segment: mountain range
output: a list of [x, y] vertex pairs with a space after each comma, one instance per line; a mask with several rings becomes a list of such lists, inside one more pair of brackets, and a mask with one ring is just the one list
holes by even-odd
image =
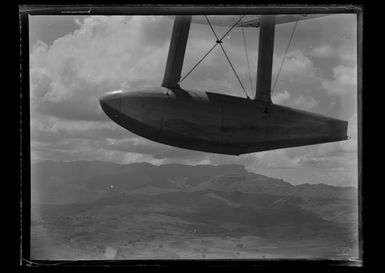
[[[85, 257], [99, 257], [95, 253], [102, 250], [89, 251], [90, 247], [103, 240], [106, 232], [117, 235], [105, 239], [103, 245], [114, 245], [113, 249], [119, 249], [114, 257], [127, 258], [128, 252], [131, 256], [143, 258], [148, 257], [121, 245], [123, 234], [127, 234], [127, 240], [137, 248], [140, 241], [148, 244], [142, 253], [149, 253], [150, 246], [168, 244], [168, 252], [162, 252], [166, 258], [178, 256], [182, 258], [191, 257], [202, 252], [179, 246], [183, 242], [200, 238], [210, 238], [214, 245], [223, 244], [225, 249], [230, 240], [240, 240], [236, 245], [245, 244], [244, 236], [249, 237], [268, 240], [264, 243], [275, 249], [277, 242], [287, 241], [286, 247], [292, 246], [289, 251], [284, 252], [283, 257], [334, 257], [357, 256], [358, 222], [357, 189], [353, 187], [339, 187], [322, 184], [311, 184], [293, 185], [283, 180], [269, 177], [247, 171], [242, 165], [192, 165], [172, 164], [156, 166], [148, 163], [137, 163], [125, 165], [92, 161], [65, 162], [43, 161], [31, 165], [32, 228], [34, 241], [33, 245], [39, 255], [52, 255], [52, 249], [47, 250], [40, 239], [43, 235], [38, 228], [45, 227], [44, 231], [50, 233], [49, 238], [60, 238], [60, 242], [70, 241], [69, 247], [77, 247]], [[256, 254], [250, 249], [235, 252], [232, 246], [230, 251], [223, 253], [219, 250], [206, 251], [203, 255], [218, 255], [213, 257], [232, 257], [233, 253], [240, 253], [241, 257], [249, 257]], [[313, 248], [302, 249], [303, 245], [311, 242]], [[56, 257], [63, 258], [58, 253]]]
[[[249, 172], [241, 165], [231, 164], [215, 166], [209, 165], [193, 165], [172, 164], [156, 166], [148, 163], [137, 163], [125, 165], [104, 162], [90, 161], [56, 162], [52, 161], [44, 161], [32, 165], [31, 174], [32, 202], [41, 203], [54, 203], [61, 204], [83, 202], [93, 199], [98, 199], [100, 195], [119, 192], [124, 193], [135, 192], [145, 194], [153, 194], [157, 192], [180, 191], [185, 191], [189, 192], [209, 190], [224, 192], [234, 192], [238, 191], [251, 194], [255, 193], [308, 198], [353, 199], [357, 199], [357, 189], [353, 187], [339, 187], [323, 184], [303, 184], [295, 186], [283, 180]], [[69, 191], [76, 194], [70, 196]], [[35, 199], [39, 195], [39, 200]]]

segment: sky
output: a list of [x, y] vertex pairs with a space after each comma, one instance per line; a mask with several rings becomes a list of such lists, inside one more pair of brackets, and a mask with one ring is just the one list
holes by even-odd
[[[345, 141], [232, 156], [186, 150], [154, 142], [138, 136], [118, 126], [105, 115], [99, 105], [99, 97], [104, 93], [115, 90], [137, 90], [151, 86], [160, 86], [164, 72], [172, 28], [172, 17], [152, 16], [30, 16], [30, 70], [31, 162], [42, 160], [69, 161], [80, 160], [94, 160], [120, 163], [147, 162], [158, 165], [167, 163], [198, 164], [243, 164], [249, 171], [283, 179], [293, 184], [309, 183], [313, 184], [324, 183], [339, 186], [357, 186], [357, 59], [356, 14], [335, 14], [319, 18], [298, 22], [294, 35], [272, 94], [272, 102], [349, 121], [348, 135], [352, 139]], [[181, 84], [183, 88], [221, 93], [245, 97], [240, 85], [218, 46]], [[250, 97], [255, 91], [256, 66], [258, 55], [258, 29], [235, 28], [224, 40], [223, 45]], [[191, 24], [182, 76], [215, 44], [215, 38], [207, 24]], [[273, 83], [276, 77], [295, 23], [276, 25], [273, 65]], [[213, 26], [218, 36], [223, 35], [229, 27]], [[251, 87], [244, 43], [244, 35], [252, 80]]]

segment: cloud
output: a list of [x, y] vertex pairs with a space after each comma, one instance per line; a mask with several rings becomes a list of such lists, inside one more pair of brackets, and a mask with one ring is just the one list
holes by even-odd
[[319, 58], [337, 58], [339, 62], [343, 62], [346, 65], [350, 66], [354, 66], [356, 62], [357, 53], [355, 40], [345, 39], [338, 40], [340, 41], [337, 44], [333, 45], [328, 44], [319, 46], [309, 50], [309, 56]]
[[309, 110], [314, 108], [318, 106], [319, 102], [312, 97], [310, 96], [306, 96], [292, 97], [288, 91], [284, 90], [283, 92], [275, 93], [273, 93], [272, 97], [272, 101], [277, 104], [289, 106], [295, 108], [306, 110]]
[[322, 83], [322, 87], [326, 90], [333, 95], [357, 94], [357, 67], [350, 67], [341, 65], [333, 68], [333, 72], [334, 78], [331, 80], [324, 80]]
[[103, 122], [97, 121], [78, 121], [74, 122], [70, 120], [62, 119], [45, 115], [40, 115], [31, 119], [31, 139], [37, 141], [41, 140], [43, 138], [59, 139], [60, 138], [74, 138], [97, 139], [113, 138], [117, 139], [134, 135], [115, 124], [108, 121]]
[[329, 45], [323, 45], [318, 47], [317, 47], [311, 50], [310, 54], [313, 56], [320, 58], [330, 57], [334, 55], [335, 55], [336, 52], [334, 48], [333, 48]]
[[172, 146], [161, 144], [146, 139], [141, 137], [137, 137], [133, 137], [120, 139], [108, 139], [108, 144], [104, 147], [109, 150], [123, 151], [151, 156], [153, 158], [159, 160], [163, 160], [166, 162], [176, 160], [180, 160], [191, 161], [196, 159], [201, 160], [205, 155], [204, 153], [185, 149], [172, 147]]
[[162, 161], [154, 159], [150, 156], [141, 154], [118, 151], [104, 149], [96, 143], [91, 144], [91, 142], [87, 141], [81, 142], [77, 139], [78, 144], [72, 143], [71, 148], [63, 146], [63, 148], [45, 147], [34, 147], [34, 151], [32, 152], [33, 160], [43, 160], [76, 161], [82, 160], [91, 161], [104, 161], [117, 163], [122, 164], [128, 164], [138, 162], [150, 162], [148, 163], [159, 165]]
[[290, 93], [286, 90], [282, 91], [284, 92], [274, 93], [273, 93], [272, 97], [272, 101], [277, 104], [282, 104], [284, 102], [288, 101], [291, 97]]
[[307, 110], [314, 108], [317, 106], [318, 106], [319, 102], [314, 99], [313, 97], [309, 96], [301, 96], [295, 99], [294, 99], [292, 103], [294, 107], [302, 109]]
[[[157, 85], [160, 81], [163, 68], [165, 64], [169, 27], [171, 22], [160, 17], [93, 16], [85, 18], [84, 22], [76, 21], [81, 28], [56, 40], [50, 47], [40, 41], [34, 45], [30, 58], [31, 62], [31, 104], [34, 111], [70, 120], [105, 120], [105, 115], [100, 111], [98, 97], [105, 92], [123, 87], [136, 88], [136, 82]], [[155, 27], [148, 28], [145, 24], [150, 24]]]
[[298, 158], [289, 156], [289, 155], [286, 149], [278, 149], [280, 150], [275, 150], [263, 152], [256, 154], [255, 156], [257, 160], [257, 166], [261, 167], [274, 168], [294, 168], [298, 167]]
[[[272, 87], [274, 92], [281, 92], [288, 91], [292, 97], [297, 97], [302, 96], [307, 93], [317, 94], [318, 89], [322, 88], [321, 84], [323, 80], [317, 70], [312, 60], [306, 54], [305, 50], [291, 50], [287, 55], [283, 63], [282, 62], [283, 55], [274, 56], [273, 62], [273, 66]], [[277, 79], [279, 68], [282, 64], [282, 68]]]

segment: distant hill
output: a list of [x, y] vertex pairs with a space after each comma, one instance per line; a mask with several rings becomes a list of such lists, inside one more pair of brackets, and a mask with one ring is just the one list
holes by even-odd
[[325, 198], [348, 199], [353, 199], [357, 197], [357, 190], [353, 187], [339, 187], [322, 184], [304, 184], [295, 186], [281, 179], [277, 179], [251, 173], [236, 173], [238, 174], [223, 175], [217, 176], [198, 185], [194, 187], [194, 190], [212, 189], [218, 191], [238, 191], [246, 193], [262, 193], [283, 196], [295, 196], [305, 198]]
[[232, 164], [216, 166], [208, 165], [194, 165], [170, 164], [157, 166], [147, 163], [136, 163], [125, 165], [104, 162], [92, 161], [59, 162], [45, 161], [32, 164], [31, 171], [32, 201], [36, 203], [51, 203], [60, 204], [86, 202], [104, 197], [112, 193], [121, 192], [130, 192], [139, 194], [151, 194], [180, 191], [196, 191], [211, 190], [223, 192], [229, 192], [238, 191], [251, 194], [256, 193], [283, 196], [293, 196], [305, 198], [319, 198], [354, 199], [357, 195], [357, 190], [352, 187], [338, 187], [321, 184], [306, 184], [294, 186], [285, 181], [249, 172], [241, 165]]

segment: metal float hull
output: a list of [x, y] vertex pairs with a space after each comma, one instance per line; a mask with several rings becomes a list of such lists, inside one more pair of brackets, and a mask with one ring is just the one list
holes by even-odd
[[158, 87], [136, 91], [117, 91], [106, 94], [100, 100], [102, 108], [107, 115], [115, 122], [124, 128], [138, 135], [154, 141], [178, 147], [195, 150], [223, 154], [235, 155], [277, 149], [346, 140], [348, 123], [344, 121], [261, 101], [208, 92], [190, 91]]

